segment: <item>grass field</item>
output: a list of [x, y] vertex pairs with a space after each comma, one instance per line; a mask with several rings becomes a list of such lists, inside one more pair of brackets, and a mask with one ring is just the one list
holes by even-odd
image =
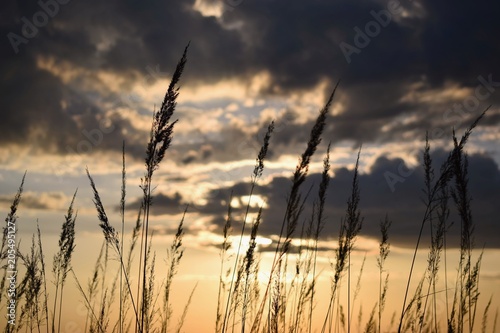
[[[388, 300], [391, 278], [386, 262], [391, 255], [391, 225], [396, 222], [388, 214], [380, 223], [380, 235], [376, 262], [378, 273], [368, 286], [378, 295], [375, 304], [363, 304], [367, 313], [361, 315], [359, 293], [364, 261], [354, 269], [352, 258], [364, 221], [359, 204], [363, 198], [360, 189], [358, 169], [363, 150], [359, 149], [344, 214], [339, 226], [334, 253], [324, 253], [319, 245], [327, 218], [323, 215], [329, 199], [326, 194], [330, 184], [330, 145], [323, 155], [323, 170], [317, 193], [311, 193], [304, 185], [313, 156], [317, 155], [328, 115], [335, 98], [336, 86], [325, 105], [319, 112], [304, 149], [290, 178], [285, 210], [281, 212], [280, 229], [264, 264], [258, 241], [260, 224], [266, 223], [261, 214], [264, 209], [273, 210], [263, 204], [256, 208], [250, 205], [262, 178], [268, 152], [273, 143], [274, 121], [268, 126], [250, 178], [248, 200], [241, 229], [236, 228], [230, 198], [219, 253], [219, 280], [212, 281], [217, 291], [217, 298], [204, 300], [216, 315], [206, 332], [429, 332], [496, 332], [498, 310], [490, 307], [490, 295], [480, 294], [481, 249], [474, 249], [474, 223], [471, 210], [466, 145], [472, 132], [486, 112], [482, 113], [463, 134], [452, 134], [453, 147], [440, 167], [434, 170], [429, 139], [424, 143], [422, 160], [426, 178], [422, 186], [425, 199], [419, 234], [415, 235], [415, 244], [405, 287], [397, 293], [399, 300]], [[23, 199], [24, 177], [5, 220], [0, 259], [3, 270], [0, 298], [2, 312], [16, 313], [5, 322], [5, 332], [65, 332], [63, 314], [69, 287], [76, 290], [85, 312], [82, 332], [182, 332], [189, 315], [190, 305], [197, 296], [195, 287], [184, 297], [186, 304], [174, 302], [172, 296], [184, 257], [185, 215], [179, 222], [166, 256], [158, 256], [152, 245], [156, 237], [150, 225], [151, 211], [156, 183], [155, 173], [167, 158], [176, 123], [174, 116], [179, 92], [178, 85], [186, 63], [187, 47], [177, 66], [160, 108], [153, 115], [150, 138], [145, 150], [145, 170], [141, 182], [142, 201], [133, 230], [126, 230], [127, 179], [126, 146], [124, 142], [120, 209], [121, 221], [110, 221], [105, 204], [101, 200], [99, 185], [92, 175], [92, 165], [88, 166], [87, 175], [103, 240], [93, 271], [86, 276], [76, 275], [73, 261], [76, 243], [84, 241], [74, 234], [78, 216], [74, 203], [76, 191], [65, 215], [55, 253], [46, 253], [43, 236], [39, 227], [33, 230], [31, 242], [21, 247], [14, 231], [19, 206]], [[450, 225], [449, 212], [454, 210], [460, 218], [460, 242], [458, 250], [447, 248], [447, 231]], [[425, 273], [416, 275], [414, 266], [422, 256], [427, 250]], [[390, 301], [402, 304], [397, 312], [386, 314], [386, 304]], [[430, 248], [422, 248], [424, 231], [431, 229]], [[313, 211], [304, 211], [304, 202], [307, 197], [315, 197]], [[12, 271], [18, 271], [14, 289], [9, 283]], [[438, 311], [438, 299], [444, 298], [446, 311]], [[158, 271], [158, 261], [167, 261], [166, 271]], [[331, 264], [324, 269], [325, 255]], [[483, 307], [479, 307], [479, 297], [485, 299]], [[320, 278], [328, 282], [326, 290], [323, 281], [320, 288]], [[189, 212], [189, 206], [179, 208]]]

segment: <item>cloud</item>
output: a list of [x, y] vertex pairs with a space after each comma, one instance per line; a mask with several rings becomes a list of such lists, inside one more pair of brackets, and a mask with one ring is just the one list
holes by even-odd
[[[497, 19], [500, 5], [483, 1], [473, 3], [468, 1], [450, 6], [430, 1], [401, 2], [404, 12], [391, 16], [391, 21], [347, 62], [340, 46], [342, 42], [355, 45], [357, 31], [376, 19], [373, 14], [387, 9], [388, 1], [369, 0], [355, 1], [244, 1], [232, 7], [213, 1], [194, 0], [168, 3], [160, 1], [73, 1], [59, 7], [59, 12], [16, 52], [7, 38], [0, 45], [0, 88], [3, 94], [0, 104], [0, 150], [2, 162], [11, 169], [26, 168], [9, 156], [30, 156], [19, 160], [39, 165], [90, 153], [97, 158], [118, 156], [124, 139], [129, 156], [142, 163], [149, 132], [149, 120], [155, 103], [160, 103], [172, 72], [185, 45], [191, 41], [186, 70], [182, 79], [175, 132], [169, 157], [179, 177], [189, 177], [188, 168], [204, 169], [206, 182], [220, 165], [243, 164], [254, 159], [260, 147], [268, 120], [276, 117], [276, 130], [272, 138], [268, 159], [281, 164], [280, 171], [291, 168], [285, 161], [304, 146], [318, 111], [334, 84], [341, 79], [323, 138], [324, 142], [347, 146], [408, 144], [422, 139], [428, 129], [434, 145], [443, 147], [452, 129], [467, 126], [488, 104], [493, 105], [478, 129], [473, 151], [489, 151], [498, 160], [495, 131], [500, 121], [499, 95], [500, 69], [497, 59], [500, 52], [494, 41], [500, 29]], [[419, 201], [420, 178], [411, 183], [417, 172], [396, 185], [398, 196], [389, 191], [381, 170], [398, 170], [401, 161], [380, 158], [366, 176], [367, 218], [378, 221], [394, 203], [394, 220], [406, 220]], [[43, 10], [38, 3], [1, 3], [2, 21], [0, 31], [5, 37], [10, 33], [22, 34], [24, 18], [33, 22], [33, 15]], [[197, 204], [196, 208], [221, 222], [227, 198], [224, 186], [218, 183], [218, 188], [208, 194], [210, 205]], [[332, 205], [332, 220], [339, 222], [347, 196], [349, 172], [339, 169], [334, 177], [341, 189], [330, 194], [338, 203]], [[273, 191], [261, 190], [278, 212], [282, 209], [288, 181], [276, 176], [269, 186]], [[167, 208], [185, 204], [188, 198], [163, 194], [159, 199]], [[486, 193], [495, 192], [488, 182], [480, 182], [475, 189], [484, 202], [489, 202]], [[364, 226], [369, 235], [377, 235], [377, 221]], [[477, 200], [476, 206], [484, 205], [485, 222], [492, 207]], [[405, 229], [393, 226], [402, 243]], [[262, 231], [271, 235], [273, 227], [263, 223]], [[82, 158], [68, 165], [68, 169], [87, 160]], [[169, 214], [169, 209], [159, 207], [155, 212]], [[44, 170], [62, 169], [58, 164]], [[42, 155], [37, 161], [32, 155]]]
[[[29, 191], [25, 191], [22, 195], [20, 206], [24, 208], [29, 209], [52, 211], [57, 210], [66, 210], [68, 207], [71, 200], [71, 197], [66, 196], [63, 192], [44, 192], [40, 193]], [[0, 205], [7, 209], [12, 203], [13, 199], [15, 195], [13, 194], [11, 195], [0, 195]]]
[[[298, 103], [302, 102], [289, 97], [316, 90], [316, 95], [325, 96], [333, 84], [342, 76], [341, 88], [336, 99], [340, 109], [332, 118], [325, 136], [334, 142], [349, 140], [356, 142], [388, 142], [423, 134], [429, 128], [446, 131], [458, 122], [443, 118], [451, 104], [466, 99], [440, 95], [441, 91], [467, 89], [473, 94], [480, 75], [486, 78], [491, 74], [494, 90], [483, 104], [498, 102], [496, 82], [500, 80], [496, 46], [489, 42], [500, 28], [496, 21], [498, 4], [461, 3], [451, 12], [443, 6], [427, 1], [411, 5], [401, 3], [407, 12], [393, 15], [390, 21], [348, 65], [339, 46], [341, 42], [354, 43], [356, 27], [365, 28], [366, 23], [375, 20], [372, 11], [380, 13], [389, 7], [386, 1], [309, 1], [245, 1], [233, 8], [208, 1], [191, 1], [179, 3], [110, 1], [103, 3], [94, 0], [86, 3], [71, 2], [59, 8], [59, 12], [15, 53], [8, 39], [0, 45], [2, 57], [0, 88], [4, 93], [0, 108], [2, 118], [0, 143], [28, 145], [36, 152], [66, 154], [79, 150], [120, 150], [123, 139], [127, 138], [129, 154], [142, 159], [149, 128], [132, 116], [130, 112], [147, 113], [152, 106], [127, 94], [132, 91], [140, 92], [139, 99], [145, 99], [147, 93], [165, 84], [184, 46], [191, 40], [188, 65], [182, 83], [188, 85], [185, 96], [204, 104], [212, 98], [224, 98], [227, 107], [248, 93], [258, 98], [280, 97]], [[203, 117], [193, 118], [186, 107], [186, 119], [212, 119], [208, 124], [192, 121], [187, 122], [193, 127], [220, 133], [205, 138], [206, 145], [212, 147], [211, 159], [234, 160], [242, 157], [233, 153], [249, 142], [248, 128], [255, 128], [255, 115], [269, 107], [254, 108], [250, 121], [241, 113], [233, 117], [233, 123], [217, 118]], [[303, 123], [317, 112], [288, 104], [289, 111], [296, 114], [296, 120], [288, 120], [282, 132], [276, 135], [276, 141], [283, 144], [278, 151], [287, 153], [287, 146], [303, 140], [312, 122]], [[0, 28], [4, 36], [11, 32], [21, 35], [25, 16], [29, 20], [42, 9], [37, 3], [27, 4], [2, 4], [6, 19]], [[85, 133], [99, 130], [105, 122], [113, 127], [94, 147]], [[495, 106], [482, 123], [490, 125], [498, 124], [500, 113]], [[473, 111], [452, 115], [463, 124], [483, 108], [479, 106]], [[206, 162], [206, 158], [197, 159], [192, 154], [179, 159], [183, 162]], [[193, 146], [178, 145], [179, 151], [198, 150]], [[469, 20], [467, 25], [457, 23], [465, 17]], [[318, 101], [308, 103], [318, 109]], [[184, 106], [179, 105], [180, 117]]]
[[[392, 159], [381, 156], [376, 159], [369, 172], [361, 174], [359, 179], [361, 194], [360, 210], [364, 220], [361, 236], [376, 239], [380, 237], [379, 223], [387, 216], [393, 221], [390, 233], [390, 242], [401, 247], [413, 247], [416, 241], [425, 209], [423, 199], [424, 175], [421, 167], [409, 168], [403, 160], [398, 158]], [[496, 236], [500, 232], [496, 217], [500, 212], [497, 203], [500, 199], [500, 171], [497, 164], [487, 155], [475, 154], [469, 156], [469, 169], [471, 204], [474, 220], [476, 224], [475, 243], [479, 247], [499, 248], [500, 244]], [[221, 233], [226, 218], [229, 193], [238, 201], [233, 201], [233, 226], [237, 231], [242, 223], [246, 206], [241, 199], [250, 193], [250, 184], [246, 182], [237, 182], [233, 186], [214, 189], [208, 193], [205, 204], [192, 205], [189, 211], [205, 216], [211, 216], [210, 225], [206, 225], [206, 230], [212, 230], [216, 233]], [[286, 205], [286, 198], [291, 185], [290, 178], [276, 176], [266, 185], [257, 185], [253, 192], [265, 200], [267, 208], [264, 208], [259, 234], [267, 238], [272, 238], [279, 234]], [[325, 226], [321, 240], [334, 242], [337, 237], [340, 223], [345, 214], [346, 204], [351, 189], [353, 173], [349, 168], [339, 168], [334, 171], [327, 194], [327, 202], [325, 210]], [[321, 178], [319, 172], [309, 176], [303, 186], [304, 192], [311, 188], [310, 194], [306, 199], [304, 213], [300, 221], [307, 223]], [[455, 211], [454, 204], [451, 198], [449, 204], [452, 211], [449, 221], [453, 223], [448, 232], [448, 245], [451, 247], [459, 245], [459, 219]], [[432, 154], [437, 172], [447, 155], [443, 150], [437, 150]], [[422, 248], [429, 244], [429, 228], [425, 228]], [[169, 199], [166, 205], [170, 203], [178, 204], [183, 200], [176, 196], [176, 200]], [[254, 205], [249, 210], [251, 216], [255, 216], [258, 207]], [[180, 208], [171, 207], [176, 214]]]
[[[157, 215], [163, 215], [165, 214], [176, 215], [180, 213], [184, 210], [186, 203], [184, 203], [180, 194], [176, 193], [170, 196], [162, 193], [160, 193], [153, 196], [150, 212], [150, 214], [154, 216]], [[137, 212], [141, 206], [142, 198], [137, 198], [131, 202], [126, 205], [126, 209], [131, 211]], [[119, 206], [114, 209], [118, 210]]]
[[[498, 47], [488, 41], [490, 36], [500, 33], [500, 27], [493, 18], [500, 12], [500, 5], [496, 3], [489, 3], [484, 0], [477, 2], [462, 2], [451, 11], [446, 7], [455, 3], [449, 0], [438, 4], [432, 1], [425, 0], [421, 3], [427, 14], [426, 24], [422, 31], [422, 43], [430, 81], [436, 85], [451, 79], [457, 82], [462, 82], [469, 86], [474, 86], [477, 73], [489, 73], [500, 74], [500, 65], [494, 59], [494, 54], [498, 53]], [[450, 29], [453, 25], [457, 29]], [[467, 21], [466, 25], [461, 23]]]

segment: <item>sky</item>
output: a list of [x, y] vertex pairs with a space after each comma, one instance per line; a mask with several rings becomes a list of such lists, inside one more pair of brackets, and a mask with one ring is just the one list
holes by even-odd
[[[119, 225], [120, 178], [123, 141], [127, 166], [127, 231], [132, 228], [140, 201], [140, 179], [144, 174], [144, 159], [153, 111], [158, 109], [183, 49], [189, 44], [187, 66], [181, 78], [173, 142], [156, 176], [152, 221], [159, 253], [165, 252], [186, 205], [190, 207], [186, 216], [185, 267], [181, 269], [179, 290], [190, 290], [199, 279], [207, 284], [197, 300], [212, 298], [217, 279], [218, 250], [231, 190], [236, 223], [240, 227], [250, 188], [249, 179], [268, 123], [275, 119], [276, 128], [271, 139], [265, 170], [250, 203], [253, 215], [261, 204], [264, 208], [259, 250], [264, 259], [272, 250], [281, 219], [291, 184], [290, 178], [316, 118], [335, 85], [340, 81], [317, 154], [313, 158], [304, 188], [316, 193], [327, 144], [331, 143], [331, 183], [327, 193], [326, 224], [320, 240], [326, 271], [333, 254], [339, 225], [346, 206], [358, 149], [362, 146], [360, 160], [361, 211], [364, 221], [356, 251], [361, 257], [368, 252], [368, 277], [374, 272], [380, 221], [387, 215], [393, 222], [389, 236], [394, 253], [394, 293], [404, 282], [424, 212], [422, 156], [427, 131], [437, 172], [452, 146], [452, 129], [460, 136], [479, 114], [490, 106], [467, 144], [470, 186], [477, 253], [484, 247], [484, 300], [494, 293], [500, 282], [500, 272], [493, 258], [500, 253], [500, 145], [500, 67], [499, 24], [500, 4], [489, 1], [372, 0], [298, 1], [263, 0], [127, 1], [66, 0], [10, 1], [1, 2], [0, 84], [0, 212], [6, 215], [25, 170], [27, 174], [19, 215], [19, 235], [27, 244], [38, 220], [49, 249], [54, 249], [66, 209], [77, 187], [77, 246], [73, 266], [84, 274], [96, 259], [85, 251], [96, 253], [102, 241], [85, 168], [93, 175], [114, 224]], [[458, 246], [459, 220], [455, 213], [450, 214], [449, 247]], [[427, 230], [421, 245], [423, 263], [429, 239]], [[315, 198], [306, 199], [304, 211], [310, 212]], [[186, 332], [197, 332], [196, 326], [186, 326]], [[189, 291], [178, 296], [183, 305]], [[194, 312], [204, 304], [193, 302]], [[204, 269], [199, 262], [214, 262]]]

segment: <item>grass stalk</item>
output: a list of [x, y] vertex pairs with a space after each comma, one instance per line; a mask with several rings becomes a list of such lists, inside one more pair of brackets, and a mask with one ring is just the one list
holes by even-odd
[[485, 308], [482, 319], [481, 332], [482, 333], [486, 333], [488, 318], [489, 309], [491, 305], [492, 300], [492, 296], [491, 296]]
[[318, 206], [316, 217], [316, 221], [314, 233], [314, 240], [312, 277], [313, 279], [311, 287], [311, 297], [309, 311], [308, 328], [308, 332], [311, 333], [312, 329], [313, 315], [314, 299], [316, 288], [315, 280], [316, 276], [318, 245], [319, 238], [325, 224], [324, 215], [324, 211], [326, 199], [326, 193], [329, 185], [330, 179], [329, 173], [330, 169], [330, 152], [331, 144], [329, 143], [323, 162], [322, 178], [319, 189], [318, 198]]
[[[124, 237], [125, 213], [126, 191], [126, 174], [125, 151], [125, 141], [123, 141], [122, 150], [122, 173], [121, 196], [120, 203], [121, 227], [121, 242], [120, 240], [121, 248], [121, 253], [123, 253]], [[120, 265], [119, 294], [119, 333], [123, 333], [123, 278], [124, 270], [122, 265]]]
[[234, 264], [226, 305], [226, 309], [222, 325], [222, 332], [225, 333], [229, 314], [231, 308], [233, 284], [237, 270], [241, 248], [247, 220], [250, 208], [252, 198], [257, 182], [262, 176], [264, 169], [264, 162], [268, 151], [270, 139], [275, 127], [274, 121], [271, 121], [264, 136], [263, 143], [258, 154], [253, 172], [251, 176], [251, 182], [248, 202], [245, 209], [245, 213], [243, 218], [241, 231]]
[[322, 333], [326, 332], [327, 323], [332, 317], [333, 304], [336, 296], [336, 292], [343, 272], [347, 269], [348, 275], [348, 305], [347, 320], [348, 332], [350, 332], [350, 254], [353, 248], [355, 240], [362, 226], [363, 219], [358, 207], [360, 200], [359, 182], [358, 177], [359, 160], [361, 151], [361, 147], [359, 148], [354, 171], [351, 194], [347, 202], [346, 214], [344, 220], [342, 220], [339, 233], [338, 243], [338, 247], [336, 251], [336, 261], [335, 265], [332, 290], [329, 304], [322, 329]]
[[185, 306], [184, 307], [182, 314], [180, 318], [177, 326], [176, 333], [180, 333], [185, 322], [186, 317], [189, 309], [189, 307], [192, 301], [192, 299], [196, 289], [197, 289], [198, 283], [196, 283], [192, 290]]
[[[441, 188], [446, 186], [450, 181], [454, 175], [454, 164], [458, 155], [464, 148], [473, 130], [478, 124], [489, 108], [488, 107], [480, 114], [472, 124], [468, 127], [459, 141], [454, 139], [455, 144], [453, 149], [449, 154], [446, 160], [441, 166], [440, 176], [429, 191], [428, 199], [423, 217], [420, 226], [420, 228], [415, 247], [406, 286], [405, 295], [403, 301], [402, 309], [398, 327], [398, 333], [401, 332], [409, 289], [415, 263], [416, 257], [420, 244], [424, 227], [435, 207], [433, 204], [437, 194]], [[428, 138], [426, 141], [426, 150], [428, 145]]]
[[[22, 178], [21, 182], [15, 195], [6, 218], [5, 219], [5, 224], [2, 231], [2, 240], [0, 248], [0, 263], [2, 263], [2, 268], [8, 266], [2, 262], [8, 258], [9, 254], [13, 254], [15, 257], [14, 269], [9, 269], [12, 270], [17, 271], [18, 247], [18, 242], [14, 239], [8, 237], [9, 231], [17, 232], [17, 213], [22, 196], [27, 172], [25, 172]], [[7, 293], [8, 288], [6, 283], [7, 279], [7, 269], [3, 269], [3, 275], [0, 284], [0, 300], [1, 304], [4, 304], [4, 298]], [[5, 331], [10, 332], [15, 328], [7, 323], [6, 322]], [[16, 310], [17, 306], [18, 302], [16, 302]]]
[[52, 327], [52, 332], [55, 332], [55, 322], [57, 306], [57, 302], [59, 302], [57, 332], [60, 332], [63, 296], [64, 287], [67, 275], [71, 266], [71, 260], [75, 245], [75, 223], [77, 215], [73, 210], [73, 206], [77, 191], [75, 191], [67, 212], [60, 236], [58, 246], [59, 244], [59, 252], [54, 256], [53, 265], [53, 271], [55, 278], [56, 287], [53, 312]]
[[[219, 277], [218, 294], [218, 298], [216, 314], [216, 319], [215, 332], [217, 333], [221, 332], [222, 328], [222, 311], [224, 294], [226, 289], [226, 284], [224, 280], [224, 265], [226, 261], [226, 256], [227, 252], [231, 247], [231, 242], [230, 240], [232, 228], [232, 206], [233, 192], [231, 191], [229, 198], [226, 219], [223, 230], [223, 241], [220, 252], [221, 263]], [[229, 269], [225, 275], [229, 275], [230, 271]]]
[[[90, 174], [89, 169], [86, 170], [89, 181], [94, 194], [94, 198], [93, 201], [97, 211], [98, 218], [100, 222], [99, 225], [103, 233], [106, 243], [111, 246], [116, 253], [121, 266], [124, 266], [123, 256], [121, 252], [121, 248], [117, 233], [113, 226], [109, 222], [108, 218], [101, 200], [95, 184], [93, 179]], [[130, 297], [135, 315], [137, 325], [140, 325], [139, 329], [141, 332], [142, 326], [142, 322], [139, 321], [139, 313], [138, 315], [136, 304], [134, 300], [129, 279], [125, 273], [125, 282], [127, 286]]]
[[183, 225], [185, 217], [188, 207], [186, 207], [184, 211], [183, 216], [178, 226], [177, 231], [175, 235], [174, 240], [168, 252], [169, 265], [165, 284], [164, 288], [163, 309], [163, 314], [164, 318], [162, 322], [161, 332], [166, 333], [169, 326], [169, 321], [171, 317], [173, 311], [170, 297], [171, 295], [171, 289], [174, 277], [177, 272], [177, 270], [184, 253], [182, 246], [182, 239], [184, 234], [184, 230]]
[[[301, 186], [305, 180], [308, 173], [310, 161], [321, 141], [321, 137], [326, 124], [326, 118], [333, 100], [336, 90], [340, 82], [338, 82], [329, 97], [324, 107], [320, 110], [319, 114], [311, 131], [309, 140], [306, 149], [300, 158], [292, 178], [292, 185], [290, 193], [287, 200], [287, 205], [282, 222], [274, 256], [270, 271], [270, 278], [266, 286], [263, 300], [260, 306], [252, 326], [251, 332], [257, 332], [260, 328], [266, 300], [271, 288], [273, 276], [275, 276], [276, 271], [281, 271], [280, 267], [284, 255], [288, 252], [291, 240], [296, 228], [300, 212], [300, 205], [301, 197], [299, 191]], [[279, 286], [275, 286], [275, 292], [279, 290]], [[283, 239], [286, 225], [286, 232], [285, 239]], [[272, 306], [280, 306], [273, 302]]]
[[498, 307], [495, 313], [494, 321], [493, 322], [493, 326], [492, 333], [495, 333], [496, 332], [496, 328], [498, 319], [498, 312], [499, 314]]
[[250, 280], [252, 270], [251, 269], [255, 263], [254, 259], [257, 244], [256, 239], [259, 226], [261, 221], [262, 207], [260, 207], [258, 214], [256, 218], [253, 222], [251, 232], [249, 244], [243, 263], [245, 267], [245, 276], [243, 296], [242, 311], [241, 328], [241, 332], [244, 333], [245, 331], [245, 326], [248, 309], [249, 290]]
[[100, 332], [103, 333], [105, 332], [100, 323], [99, 319], [95, 313], [93, 309], [93, 307], [83, 289], [75, 273], [71, 267], [69, 271], [72, 273], [78, 289], [80, 293], [83, 297], [87, 308], [95, 321], [96, 322]]
[[50, 332], [49, 331], [49, 322], [48, 299], [47, 284], [46, 275], [45, 262], [44, 257], [43, 250], [41, 233], [39, 223], [37, 219], [37, 236], [38, 250], [40, 254], [41, 273], [43, 284], [43, 312], [45, 315], [45, 319], [46, 333]]
[[[365, 253], [360, 269], [358, 274], [358, 278], [356, 284], [356, 286], [354, 292], [352, 303], [352, 308], [354, 308], [355, 303], [359, 295], [359, 294], [361, 287], [361, 279], [363, 274], [364, 268], [366, 261], [366, 253]], [[352, 311], [350, 317], [351, 315], [350, 321], [352, 321], [352, 315], [353, 315]], [[361, 304], [360, 307], [362, 306]]]
[[388, 286], [388, 276], [389, 276], [388, 272], [383, 280], [384, 266], [385, 262], [390, 252], [390, 243], [388, 242], [389, 236], [389, 230], [392, 223], [389, 219], [386, 213], [385, 219], [380, 223], [381, 239], [379, 245], [379, 255], [377, 259], [377, 266], [379, 269], [379, 288], [378, 311], [378, 328], [377, 332], [381, 333], [382, 321], [382, 314], [384, 309]]
[[146, 258], [146, 250], [148, 247], [148, 240], [150, 209], [152, 202], [152, 180], [154, 172], [158, 169], [165, 155], [166, 151], [170, 146], [172, 139], [173, 130], [177, 120], [171, 121], [173, 115], [177, 104], [177, 98], [179, 94], [178, 84], [184, 69], [187, 59], [188, 44], [184, 50], [183, 54], [177, 65], [159, 111], [153, 114], [153, 118], [150, 135], [150, 139], [147, 145], [145, 162], [146, 168], [146, 172], [141, 186], [144, 196], [144, 215], [142, 239], [144, 244], [143, 249], [141, 278], [142, 282], [142, 301], [140, 325], [138, 326], [140, 333], [145, 319], [145, 294], [147, 277]]

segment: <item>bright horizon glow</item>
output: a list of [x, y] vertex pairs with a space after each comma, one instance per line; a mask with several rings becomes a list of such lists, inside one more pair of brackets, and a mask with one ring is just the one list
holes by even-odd
[[[215, 326], [215, 310], [217, 303], [217, 292], [220, 269], [220, 259], [217, 248], [206, 252], [202, 247], [192, 248], [187, 244], [184, 257], [174, 280], [172, 292], [172, 303], [174, 307], [173, 328], [177, 322], [191, 290], [198, 284], [184, 326], [184, 332], [202, 332], [213, 331], [211, 326], [209, 330], [206, 324]], [[351, 298], [354, 313], [353, 326], [359, 332], [357, 317], [361, 306], [364, 314], [362, 322], [363, 328], [371, 310], [377, 301], [379, 273], [376, 264], [377, 253], [355, 251], [352, 256], [352, 286], [353, 290], [359, 275], [359, 271], [366, 254], [366, 259], [360, 285], [360, 292], [355, 301], [352, 290]], [[393, 247], [387, 261], [385, 270], [389, 273], [389, 286], [383, 326], [389, 328], [392, 314], [396, 313], [396, 323], [401, 308], [403, 295], [413, 250]], [[73, 261], [79, 263], [73, 268], [80, 284], [85, 288], [89, 277], [89, 272], [93, 270], [100, 246], [103, 240], [102, 233], [77, 233], [77, 245]], [[66, 285], [62, 325], [63, 331], [83, 332], [84, 319], [87, 314], [83, 297], [78, 291], [74, 278], [71, 274]], [[330, 280], [333, 272], [330, 265], [335, 259], [332, 251], [319, 255], [317, 270], [318, 274], [316, 302], [314, 314], [314, 327], [319, 330], [329, 301]], [[500, 305], [496, 298], [498, 290], [494, 271], [485, 270], [480, 281], [481, 294], [478, 305], [481, 315], [477, 318], [482, 319], [482, 311], [491, 295], [492, 300], [490, 316], [494, 316], [494, 312]], [[421, 249], [417, 258], [414, 276], [410, 291], [411, 296], [426, 266], [426, 249]], [[273, 259], [273, 253], [262, 253], [260, 255], [261, 269], [259, 275], [262, 293], [269, 277], [267, 270]], [[51, 253], [56, 250], [57, 236], [42, 235], [47, 266], [51, 267]], [[446, 312], [446, 296], [442, 271], [437, 286], [438, 295], [438, 312], [443, 316]], [[456, 266], [449, 267], [457, 262], [457, 250], [449, 250], [447, 254], [448, 268], [448, 284], [454, 284]], [[487, 250], [483, 257], [483, 267], [493, 267], [500, 250]], [[153, 238], [154, 248], [159, 258], [166, 256], [166, 250], [170, 243], [167, 239], [157, 243]], [[346, 275], [340, 291], [342, 303], [346, 312], [347, 304]], [[161, 280], [162, 272], [166, 271], [167, 264], [162, 260], [157, 260], [158, 285]], [[292, 255], [289, 265], [288, 284], [294, 280], [295, 261]], [[110, 267], [117, 267], [110, 272], [118, 268], [113, 251], [110, 251]], [[224, 264], [226, 268], [233, 267], [235, 256], [233, 252], [231, 259]], [[49, 283], [49, 300], [53, 295], [53, 286]], [[259, 240], [258, 243], [268, 245], [270, 240]], [[114, 273], [106, 277], [109, 283], [114, 277]], [[117, 307], [111, 317], [116, 320]], [[475, 250], [474, 259], [479, 254], [479, 250]], [[247, 251], [244, 244], [240, 253]], [[449, 303], [453, 294], [448, 294]], [[475, 328], [480, 329], [480, 321]], [[131, 278], [132, 284], [137, 279]], [[27, 240], [28, 235], [22, 237]], [[445, 269], [441, 263], [441, 270]]]

